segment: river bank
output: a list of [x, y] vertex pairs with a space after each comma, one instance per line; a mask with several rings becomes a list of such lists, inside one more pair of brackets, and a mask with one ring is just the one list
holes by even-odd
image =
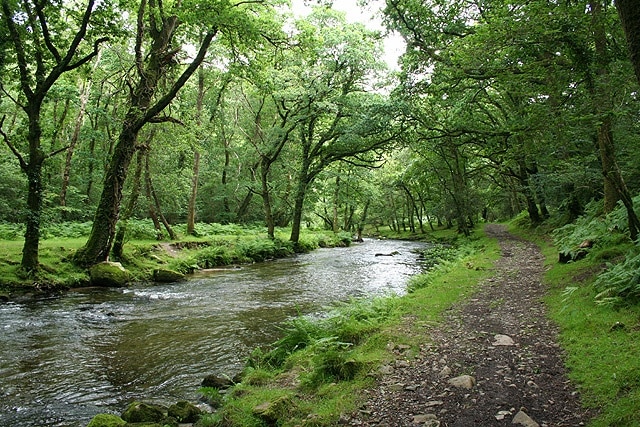
[[[144, 238], [149, 232], [136, 234], [126, 241], [122, 258], [116, 260], [126, 269], [129, 282], [158, 282], [157, 271], [178, 273], [177, 277], [203, 269], [248, 264], [287, 257], [297, 253], [303, 253], [322, 247], [343, 247], [351, 244], [351, 236], [348, 232], [336, 234], [322, 230], [304, 230], [299, 241], [296, 245], [286, 239], [288, 230], [278, 230], [275, 239], [269, 239], [263, 227], [241, 227], [234, 225], [206, 224], [199, 227], [201, 231], [198, 237], [181, 235], [174, 241], [161, 241]], [[89, 271], [73, 264], [72, 255], [85, 243], [85, 237], [77, 237], [76, 227], [82, 224], [74, 224], [67, 227], [71, 231], [57, 234], [42, 240], [40, 251], [41, 268], [36, 272], [26, 273], [19, 268], [23, 241], [13, 234], [14, 239], [0, 240], [0, 299], [5, 301], [18, 297], [41, 296], [92, 285]]]

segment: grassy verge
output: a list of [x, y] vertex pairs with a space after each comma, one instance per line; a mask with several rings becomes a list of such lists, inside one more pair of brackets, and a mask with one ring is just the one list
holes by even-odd
[[[322, 230], [304, 230], [297, 246], [288, 241], [288, 230], [279, 230], [275, 239], [268, 239], [265, 227], [247, 227], [234, 225], [198, 224], [199, 236], [186, 236], [182, 226], [175, 227], [180, 239], [174, 241], [157, 241], [151, 222], [146, 221], [130, 221], [123, 256], [120, 261], [134, 281], [151, 281], [155, 269], [166, 269], [188, 274], [197, 269], [256, 262], [289, 256], [296, 252], [305, 252], [320, 247], [345, 246], [350, 244], [351, 236], [345, 233], [336, 234]], [[40, 270], [35, 273], [26, 274], [20, 269], [23, 241], [20, 237], [21, 231], [9, 224], [0, 224], [0, 296], [13, 292], [32, 291], [52, 291], [87, 285], [89, 280], [87, 271], [76, 266], [71, 262], [72, 256], [86, 241], [91, 226], [85, 223], [64, 223], [44, 231], [40, 246]]]
[[570, 378], [578, 386], [584, 405], [594, 410], [598, 415], [588, 426], [592, 427], [619, 426], [640, 426], [640, 339], [640, 308], [636, 305], [614, 307], [596, 303], [596, 291], [593, 286], [596, 274], [605, 268], [601, 255], [595, 253], [579, 261], [563, 264], [558, 263], [558, 251], [545, 237], [521, 230], [511, 230], [539, 244], [545, 256], [548, 269], [545, 279], [551, 289], [546, 301], [550, 311], [550, 316], [559, 325], [561, 345], [566, 350], [566, 363], [570, 372]]
[[[341, 415], [355, 411], [362, 402], [362, 391], [372, 385], [382, 366], [393, 363], [396, 358], [411, 358], [418, 354], [419, 346], [424, 343], [424, 327], [439, 322], [443, 311], [472, 293], [480, 280], [490, 275], [493, 261], [499, 257], [499, 249], [496, 242], [478, 234], [459, 247], [454, 255], [447, 253], [448, 261], [439, 260], [430, 273], [414, 277], [410, 286], [411, 292], [404, 296], [369, 300], [356, 300], [335, 307], [329, 315], [320, 319], [298, 318], [285, 327], [284, 337], [268, 349], [256, 350], [250, 359], [241, 382], [223, 397], [220, 409], [214, 414], [206, 416], [199, 424], [203, 426], [260, 426], [269, 425], [292, 426], [323, 426], [336, 425]], [[216, 395], [215, 390], [203, 390], [203, 394]]]

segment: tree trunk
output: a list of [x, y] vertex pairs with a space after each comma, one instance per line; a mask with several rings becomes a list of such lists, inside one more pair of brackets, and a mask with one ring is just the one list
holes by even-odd
[[199, 172], [200, 154], [197, 149], [194, 153], [194, 162], [192, 176], [191, 194], [189, 200], [188, 206], [187, 227], [187, 235], [194, 235], [195, 233], [196, 204], [197, 199]]
[[638, 83], [640, 83], [640, 0], [616, 0], [615, 2], [624, 32], [626, 36], [630, 57]]
[[123, 212], [122, 219], [118, 225], [118, 228], [114, 240], [113, 248], [112, 252], [115, 259], [121, 259], [123, 255], [124, 238], [126, 233], [128, 219], [129, 221], [135, 209], [140, 192], [143, 166], [143, 158], [146, 154], [140, 149], [137, 153], [136, 164], [136, 168], [134, 176], [134, 180], [131, 194], [127, 204]]
[[[138, 35], [135, 48], [136, 66], [139, 79], [135, 87], [130, 93], [130, 104], [104, 181], [102, 194], [95, 216], [91, 232], [86, 244], [76, 252], [75, 261], [81, 265], [91, 265], [107, 259], [114, 239], [122, 197], [122, 190], [135, 149], [138, 132], [145, 124], [158, 119], [158, 115], [163, 111], [176, 96], [179, 91], [198, 68], [204, 59], [209, 46], [217, 31], [212, 31], [206, 34], [196, 56], [189, 65], [175, 81], [169, 90], [152, 105], [160, 80], [166, 76], [173, 56], [171, 46], [173, 35], [179, 23], [177, 16], [162, 16], [162, 26], [158, 29], [156, 18], [164, 12], [160, 9], [146, 10], [147, 2], [142, 2], [138, 11]], [[145, 57], [142, 52], [142, 39], [148, 29], [151, 37], [151, 52]], [[148, 27], [144, 23], [144, 16], [149, 16], [152, 21]]]
[[[61, 217], [63, 221], [68, 217], [66, 208], [67, 204], [66, 196], [69, 184], [71, 168], [71, 163], [75, 148], [78, 142], [82, 125], [83, 125], [86, 108], [91, 88], [91, 81], [87, 80], [84, 84], [81, 90], [80, 99], [80, 105], [78, 113], [76, 117], [74, 129], [65, 157], [65, 163], [62, 176], [62, 181], [60, 195]], [[99, 62], [99, 57], [96, 63], [96, 66]]]
[[41, 136], [42, 130], [40, 124], [40, 102], [34, 102], [27, 111], [29, 119], [29, 131], [27, 136], [29, 145], [29, 157], [26, 163], [21, 160], [21, 166], [27, 177], [28, 185], [26, 227], [24, 238], [25, 238], [22, 254], [21, 268], [26, 271], [34, 271], [38, 269], [39, 265], [39, 253], [40, 225], [43, 201], [43, 191], [42, 168], [45, 156], [41, 148]]
[[76, 254], [75, 259], [81, 265], [89, 265], [108, 260], [109, 255], [115, 235], [116, 227], [119, 218], [120, 206], [122, 198], [122, 190], [126, 179], [128, 168], [136, 149], [136, 143], [139, 125], [135, 118], [135, 112], [130, 112], [123, 125], [123, 129], [117, 143], [103, 183], [103, 189], [99, 204], [94, 218], [91, 232], [87, 242]]
[[[597, 135], [604, 179], [605, 205], [605, 213], [614, 210], [618, 200], [622, 200], [627, 212], [629, 233], [633, 241], [637, 238], [640, 227], [640, 220], [635, 212], [632, 199], [623, 177], [616, 158], [612, 127], [611, 98], [610, 90], [609, 65], [606, 34], [604, 23], [604, 14], [600, 0], [590, 1], [596, 54], [595, 56], [596, 74], [598, 79], [593, 86], [592, 93], [596, 111], [600, 119]], [[635, 6], [635, 14], [627, 15], [627, 4], [623, 1], [625, 19], [632, 21], [640, 13]]]
[[263, 158], [261, 165], [261, 187], [262, 189], [261, 194], [263, 201], [263, 208], [265, 217], [265, 221], [267, 226], [268, 237], [271, 239], [275, 239], [275, 223], [272, 211], [270, 190], [268, 180], [269, 165], [267, 159]]
[[292, 222], [292, 228], [290, 237], [290, 241], [297, 245], [299, 241], [301, 230], [301, 223], [304, 201], [305, 196], [308, 183], [307, 182], [306, 176], [301, 176], [300, 180], [297, 186], [294, 202], [294, 208]]

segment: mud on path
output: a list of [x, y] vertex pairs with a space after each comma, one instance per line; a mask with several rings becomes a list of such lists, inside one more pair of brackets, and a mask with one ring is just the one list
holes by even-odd
[[[374, 389], [368, 391], [368, 402], [358, 413], [342, 421], [346, 425], [387, 427], [396, 426], [464, 427], [479, 426], [584, 426], [592, 415], [581, 407], [578, 394], [566, 376], [562, 350], [557, 343], [557, 328], [548, 320], [542, 299], [546, 290], [541, 281], [544, 270], [542, 254], [534, 244], [512, 236], [501, 225], [487, 225], [487, 234], [498, 239], [503, 254], [495, 265], [495, 274], [481, 284], [479, 289], [470, 299], [448, 311], [443, 322], [424, 331], [425, 341], [416, 357], [400, 357], [393, 366], [383, 367], [384, 374]], [[406, 350], [400, 345], [393, 349], [400, 354]]]

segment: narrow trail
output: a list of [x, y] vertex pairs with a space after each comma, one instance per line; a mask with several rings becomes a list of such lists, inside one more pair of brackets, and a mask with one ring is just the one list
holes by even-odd
[[350, 419], [342, 420], [347, 425], [388, 427], [397, 426], [461, 427], [482, 426], [584, 426], [592, 415], [581, 407], [578, 393], [566, 376], [562, 350], [557, 343], [557, 328], [548, 320], [542, 299], [546, 290], [541, 281], [544, 272], [543, 257], [536, 245], [509, 234], [502, 225], [487, 225], [487, 234], [498, 239], [503, 256], [495, 263], [495, 274], [481, 284], [479, 289], [470, 299], [448, 311], [443, 322], [424, 331], [425, 341], [417, 358], [398, 359], [394, 366], [385, 367], [384, 375], [375, 388], [369, 391], [367, 404]]

